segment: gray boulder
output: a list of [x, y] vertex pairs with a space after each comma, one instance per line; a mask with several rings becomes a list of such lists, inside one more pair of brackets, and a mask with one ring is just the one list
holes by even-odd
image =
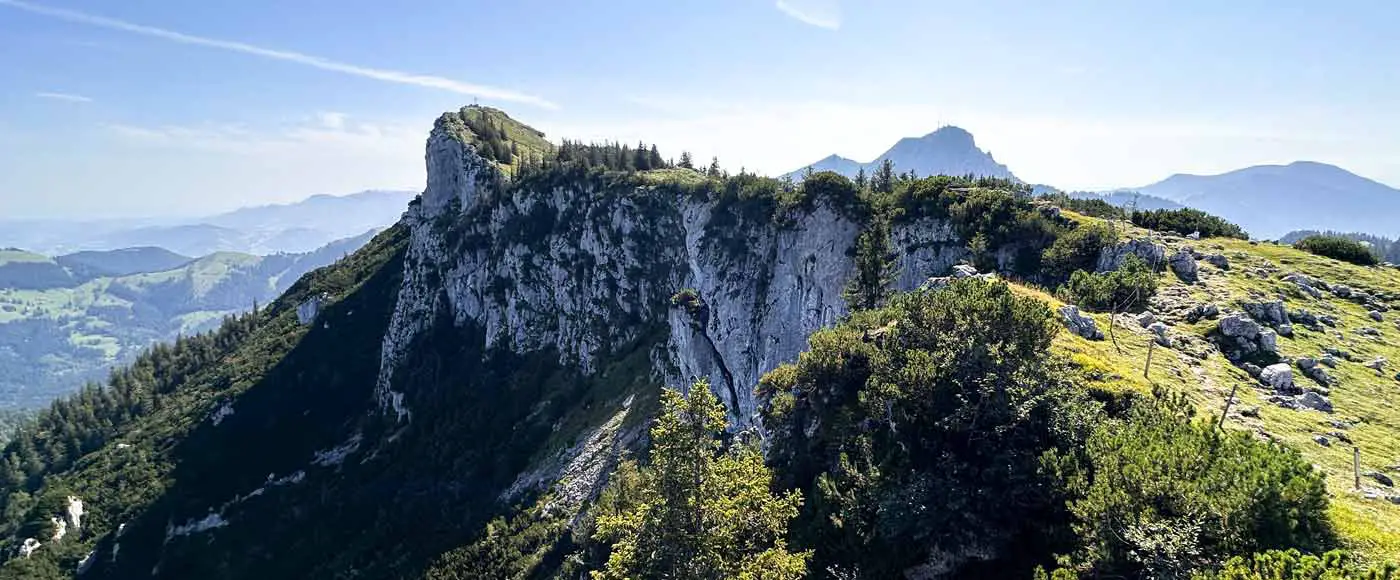
[[1244, 302], [1240, 305], [1251, 317], [1263, 324], [1275, 326], [1291, 323], [1282, 300], [1272, 300], [1274, 301], [1250, 302]]
[[1260, 333], [1260, 327], [1258, 323], [1247, 317], [1237, 314], [1231, 314], [1221, 318], [1218, 324], [1219, 329], [1222, 335], [1233, 338], [1243, 338], [1251, 340], [1255, 339]]
[[1278, 334], [1274, 331], [1270, 329], [1262, 329], [1259, 334], [1258, 339], [1258, 347], [1260, 351], [1272, 354], [1277, 354], [1278, 350]]
[[1333, 405], [1327, 397], [1315, 392], [1310, 391], [1304, 393], [1296, 398], [1296, 402], [1299, 407], [1306, 408], [1328, 413], [1333, 412]]
[[1315, 435], [1312, 440], [1319, 445], [1325, 447], [1330, 447], [1330, 440], [1326, 436], [1322, 435]]
[[1173, 272], [1182, 280], [1189, 283], [1193, 283], [1197, 281], [1199, 277], [1199, 271], [1193, 252], [1188, 248], [1183, 248], [1170, 258], [1170, 266]]
[[978, 272], [975, 267], [965, 264], [959, 264], [952, 267], [952, 277], [957, 278], [966, 278], [978, 276]]
[[1229, 269], [1229, 260], [1224, 254], [1216, 253], [1205, 256], [1205, 261], [1220, 269], [1225, 270]]
[[1157, 322], [1155, 315], [1150, 312], [1144, 312], [1136, 316], [1136, 319], [1140, 326], [1146, 328]]
[[1383, 485], [1390, 487], [1394, 487], [1394, 482], [1392, 478], [1385, 474], [1377, 471], [1368, 471], [1363, 473], [1363, 476], [1370, 478]]
[[1103, 340], [1103, 334], [1098, 328], [1094, 320], [1080, 312], [1077, 306], [1071, 305], [1064, 305], [1058, 311], [1067, 327], [1075, 334], [1090, 340]]
[[1262, 382], [1280, 392], [1290, 392], [1296, 389], [1294, 383], [1292, 370], [1287, 363], [1277, 363], [1263, 368], [1259, 377]]
[[1375, 321], [1380, 322], [1384, 320], [1384, 316], [1380, 311], [1376, 310], [1372, 310], [1367, 314]]

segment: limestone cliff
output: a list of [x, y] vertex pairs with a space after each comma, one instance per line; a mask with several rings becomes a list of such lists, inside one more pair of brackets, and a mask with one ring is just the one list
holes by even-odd
[[[598, 357], [638, 340], [658, 324], [665, 326], [665, 341], [653, 352], [653, 372], [670, 386], [682, 388], [706, 376], [740, 428], [755, 426], [754, 387], [762, 374], [798, 356], [811, 332], [835, 322], [848, 312], [842, 294], [853, 271], [852, 247], [863, 225], [825, 199], [770, 220], [746, 214], [730, 204], [685, 193], [661, 180], [610, 180], [603, 178], [510, 183], [499, 167], [477, 155], [471, 139], [462, 137], [448, 114], [427, 140], [427, 189], [404, 217], [412, 233], [398, 304], [385, 337], [378, 390], [381, 406], [406, 422], [412, 415], [393, 377], [403, 357], [440, 309], [449, 310], [457, 324], [474, 323], [485, 329], [487, 346], [526, 352], [555, 348], [563, 362], [591, 372]], [[968, 253], [947, 222], [933, 218], [898, 224], [890, 235], [898, 271], [895, 289], [912, 289], [929, 276], [943, 274]], [[707, 316], [700, 321], [670, 303], [670, 296], [684, 288], [694, 289], [707, 306]]]

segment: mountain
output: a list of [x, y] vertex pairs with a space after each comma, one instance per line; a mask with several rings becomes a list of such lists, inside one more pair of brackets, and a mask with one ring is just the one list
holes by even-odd
[[193, 258], [158, 247], [128, 247], [116, 250], [78, 252], [56, 257], [53, 261], [75, 273], [77, 277], [93, 278], [103, 276], [122, 276], [171, 270], [191, 261]]
[[81, 386], [84, 381], [100, 378], [111, 366], [127, 363], [149, 345], [213, 328], [226, 316], [247, 310], [255, 303], [268, 303], [308, 271], [330, 264], [360, 248], [376, 232], [372, 231], [324, 246], [311, 253], [264, 256], [220, 252], [193, 259], [156, 248], [84, 252], [52, 258], [15, 251], [0, 252], [0, 334], [0, 407], [27, 408], [42, 405]]
[[316, 195], [299, 202], [245, 208], [222, 214], [184, 220], [132, 219], [83, 222], [53, 221], [22, 221], [0, 222], [0, 244], [52, 255], [85, 251], [103, 251], [141, 247], [158, 247], [181, 255], [200, 256], [218, 252], [234, 252], [260, 255], [309, 252], [335, 241], [358, 235], [368, 230], [384, 228], [398, 220], [407, 204], [415, 194], [411, 192], [373, 190], [341, 196]]
[[[509, 152], [527, 147], [511, 136], [538, 133], [495, 109], [474, 106], [440, 116], [426, 142], [427, 187], [399, 221], [346, 258], [302, 277], [263, 309], [229, 319], [215, 331], [153, 348], [97, 388], [58, 401], [0, 450], [0, 578], [363, 578], [804, 577], [937, 578], [1026, 578], [1039, 566], [1064, 565], [1056, 577], [1190, 577], [1266, 549], [1353, 549], [1360, 562], [1400, 553], [1400, 496], [1382, 482], [1400, 450], [1395, 378], [1364, 365], [1380, 356], [1400, 361], [1400, 330], [1369, 315], [1400, 308], [1400, 270], [1358, 267], [1284, 247], [1225, 238], [1197, 240], [1100, 222], [1025, 198], [1012, 184], [952, 178], [901, 181], [902, 196], [856, 190], [849, 181], [830, 175], [799, 186], [752, 175], [708, 176], [679, 166], [640, 170], [619, 144], [562, 146], [542, 164]], [[682, 413], [664, 387], [717, 398], [724, 407]], [[1141, 301], [1131, 320], [1122, 313], [1089, 311], [1089, 303], [1120, 293]], [[1364, 491], [1353, 493], [1352, 437], [1363, 446]], [[1063, 283], [1067, 304], [1041, 289]]]
[[1135, 190], [1219, 215], [1239, 224], [1256, 237], [1276, 238], [1290, 231], [1306, 229], [1317, 230], [1364, 231], [1379, 235], [1400, 235], [1400, 225], [1392, 216], [1400, 214], [1400, 191], [1334, 166], [1315, 162], [1300, 161], [1285, 165], [1264, 165], [1245, 168], [1217, 175], [1198, 175], [1178, 174], [1156, 183]]
[[807, 171], [832, 171], [853, 178], [862, 168], [869, 176], [887, 160], [892, 162], [897, 173], [912, 171], [921, 176], [942, 175], [991, 177], [1018, 180], [1007, 167], [996, 162], [990, 154], [978, 148], [971, 133], [959, 127], [946, 126], [919, 138], [910, 137], [904, 138], [874, 160], [867, 163], [861, 163], [835, 155], [831, 156], [785, 175], [799, 181]]

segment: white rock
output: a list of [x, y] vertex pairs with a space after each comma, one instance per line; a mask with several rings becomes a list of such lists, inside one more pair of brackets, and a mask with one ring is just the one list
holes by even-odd
[[26, 538], [22, 543], [19, 549], [21, 557], [28, 559], [42, 544], [34, 538]]
[[1277, 363], [1263, 368], [1260, 377], [1261, 381], [1278, 391], [1288, 392], [1294, 389], [1294, 385], [1292, 369], [1285, 363]]

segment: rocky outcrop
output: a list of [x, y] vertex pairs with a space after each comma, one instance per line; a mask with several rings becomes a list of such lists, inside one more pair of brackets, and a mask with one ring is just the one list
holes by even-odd
[[1167, 247], [1150, 239], [1141, 238], [1128, 241], [1115, 246], [1107, 247], [1101, 250], [1096, 269], [1101, 272], [1112, 271], [1118, 269], [1129, 255], [1135, 255], [1141, 259], [1150, 267], [1157, 269], [1166, 264]]
[[[810, 334], [839, 320], [848, 313], [843, 294], [855, 268], [851, 250], [863, 226], [822, 199], [779, 218], [755, 217], [726, 204], [662, 186], [588, 178], [548, 184], [511, 186], [493, 165], [476, 155], [449, 114], [435, 127], [427, 148], [428, 185], [419, 203], [411, 205], [404, 219], [411, 231], [400, 295], [383, 342], [376, 397], [397, 422], [412, 421], [412, 404], [394, 377], [416, 340], [441, 319], [484, 329], [487, 348], [505, 348], [520, 353], [554, 349], [562, 362], [592, 373], [600, 356], [640, 341], [662, 323], [669, 328], [653, 356], [654, 374], [678, 389], [704, 377], [729, 409], [731, 422], [740, 430], [755, 425], [754, 387], [762, 374], [796, 358]], [[970, 256], [945, 219], [920, 219], [894, 223], [890, 233], [896, 290], [911, 290]], [[704, 321], [669, 303], [673, 293], [691, 288], [706, 307]]]
[[1081, 313], [1076, 305], [1066, 305], [1059, 308], [1058, 312], [1066, 326], [1072, 333], [1090, 340], [1103, 340], [1104, 336], [1093, 319]]
[[1189, 283], [1193, 283], [1197, 281], [1199, 277], [1199, 269], [1193, 253], [1190, 248], [1182, 248], [1170, 258], [1169, 263], [1171, 270], [1183, 281]]

